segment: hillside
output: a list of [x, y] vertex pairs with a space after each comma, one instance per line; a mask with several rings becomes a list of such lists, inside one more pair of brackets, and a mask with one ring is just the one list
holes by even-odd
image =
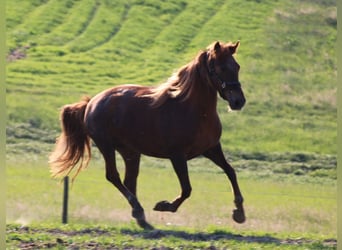
[[174, 0], [168, 1], [146, 0], [115, 1], [103, 0], [37, 0], [25, 1], [13, 0], [6, 3], [8, 60], [7, 67], [7, 153], [29, 152], [45, 154], [51, 149], [55, 138], [59, 132], [58, 110], [62, 105], [78, 101], [84, 95], [93, 95], [113, 85], [128, 83], [155, 85], [162, 83], [178, 68], [189, 61], [202, 49], [215, 40], [228, 41], [242, 41], [236, 58], [241, 66], [240, 78], [247, 98], [247, 104], [242, 112], [227, 112], [226, 103], [220, 99], [219, 106], [220, 116], [224, 126], [222, 139], [224, 150], [233, 154], [250, 154], [301, 153], [319, 155], [336, 155], [336, 144], [337, 124], [336, 118], [337, 60], [335, 56], [336, 38], [336, 0], [295, 0], [283, 1], [261, 0], [212, 0]]

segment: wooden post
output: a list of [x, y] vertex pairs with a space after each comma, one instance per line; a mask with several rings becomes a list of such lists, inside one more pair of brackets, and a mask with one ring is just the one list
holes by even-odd
[[62, 218], [62, 222], [63, 224], [67, 224], [68, 222], [68, 196], [69, 182], [69, 178], [70, 177], [66, 176], [64, 178], [64, 184], [63, 201], [63, 205]]

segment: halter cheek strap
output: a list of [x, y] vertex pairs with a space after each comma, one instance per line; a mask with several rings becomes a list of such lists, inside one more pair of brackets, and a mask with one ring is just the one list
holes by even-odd
[[228, 86], [241, 86], [240, 82], [236, 81], [226, 82], [221, 80], [217, 74], [216, 75], [216, 76], [221, 85], [221, 88], [224, 89]]
[[240, 87], [241, 85], [239, 81], [233, 81], [227, 82], [222, 80], [218, 74], [216, 72], [214, 68], [214, 63], [212, 60], [209, 65], [208, 71], [210, 76], [214, 76], [216, 78], [220, 85], [223, 91], [226, 87], [231, 86], [235, 86]]

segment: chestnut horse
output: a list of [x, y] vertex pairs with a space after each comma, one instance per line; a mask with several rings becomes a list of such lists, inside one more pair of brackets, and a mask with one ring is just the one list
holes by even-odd
[[[54, 176], [67, 176], [75, 167], [76, 171], [74, 179], [82, 168], [86, 167], [91, 156], [90, 143], [90, 137], [102, 154], [105, 161], [106, 179], [114, 185], [123, 195], [132, 207], [132, 215], [140, 226], [148, 229], [153, 227], [145, 220], [144, 210], [137, 198], [136, 189], [140, 158], [141, 154], [156, 157], [170, 159], [179, 180], [181, 188], [181, 194], [172, 201], [160, 201], [155, 205], [154, 210], [176, 212], [179, 207], [190, 195], [192, 190], [188, 174], [187, 160], [202, 155], [210, 159], [224, 171], [230, 180], [233, 190], [236, 208], [233, 212], [233, 220], [242, 224], [245, 220], [242, 197], [234, 170], [226, 160], [221, 148], [220, 139], [222, 127], [217, 112], [217, 92], [229, 105], [232, 110], [239, 110], [245, 105], [245, 99], [238, 76], [240, 66], [233, 57], [240, 43], [226, 43], [214, 42], [204, 51], [199, 52], [195, 59], [179, 69], [168, 81], [157, 87], [150, 87], [135, 85], [122, 85], [105, 90], [94, 97], [85, 99], [77, 103], [64, 106], [61, 112], [62, 133], [58, 139], [55, 150], [50, 157], [51, 171]], [[125, 174], [123, 183], [116, 168], [115, 151], [119, 152], [122, 156], [125, 164]]]

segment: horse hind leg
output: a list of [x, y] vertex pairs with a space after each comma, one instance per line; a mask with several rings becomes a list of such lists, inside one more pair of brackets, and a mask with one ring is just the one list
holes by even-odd
[[[137, 184], [137, 178], [139, 173], [140, 157], [140, 153], [139, 153], [126, 149], [121, 148], [117, 150], [121, 155], [122, 156], [125, 163], [125, 171], [124, 186], [137, 198], [136, 190]], [[132, 213], [133, 217], [138, 218], [142, 217], [143, 218], [144, 218], [144, 214], [141, 215], [142, 212], [138, 206], [138, 209], [136, 210], [133, 209]]]
[[[114, 185], [124, 196], [132, 207], [132, 215], [136, 220], [139, 226], [145, 229], [153, 229], [153, 227], [146, 221], [143, 207], [140, 204], [135, 194], [135, 184], [129, 185], [130, 189], [125, 186], [122, 182], [119, 173], [116, 168], [115, 151], [112, 147], [108, 147], [104, 148], [99, 146], [99, 148], [105, 160], [106, 179]], [[129, 183], [128, 179], [126, 174], [125, 181], [127, 185]]]

